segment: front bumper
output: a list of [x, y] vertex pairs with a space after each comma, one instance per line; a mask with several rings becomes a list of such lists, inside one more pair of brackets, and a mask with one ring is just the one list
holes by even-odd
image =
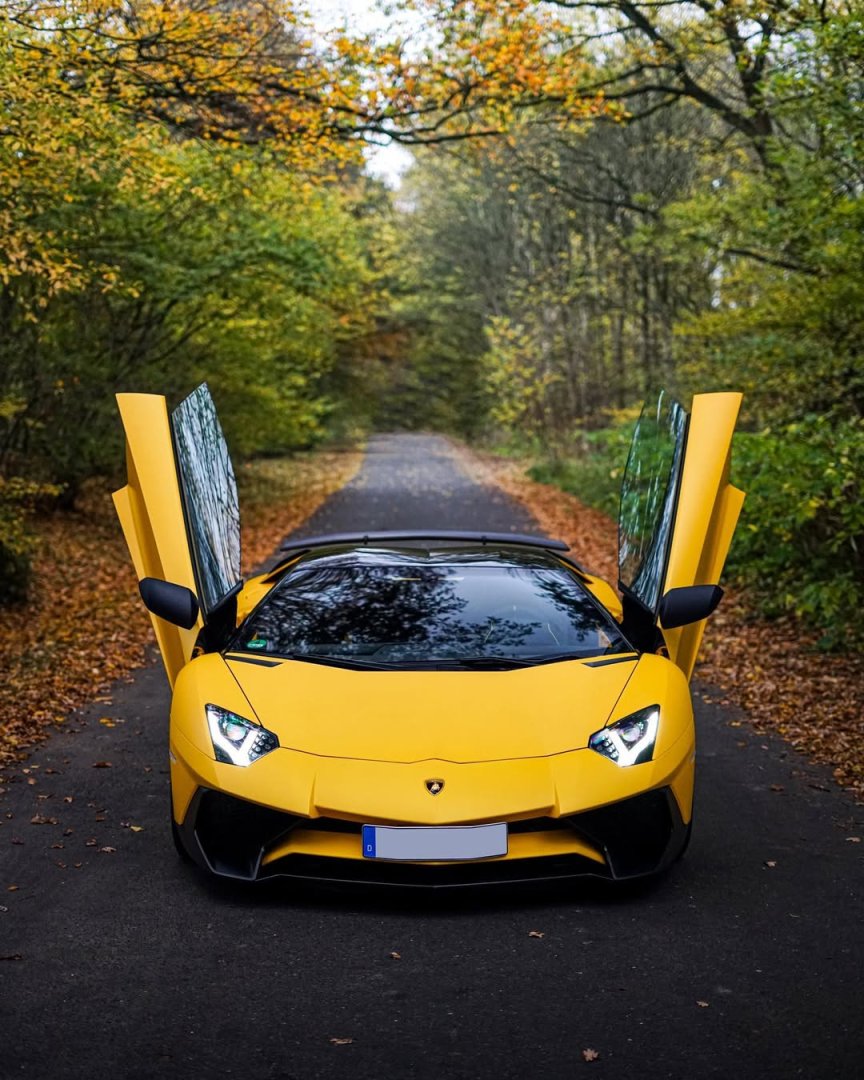
[[[543, 758], [458, 764], [440, 761], [405, 764], [324, 758], [284, 749], [274, 751], [245, 769], [213, 761], [177, 732], [172, 732], [172, 783], [177, 840], [197, 864], [215, 875], [245, 881], [261, 881], [281, 877], [333, 882], [439, 887], [545, 880], [583, 876], [625, 880], [655, 874], [673, 862], [686, 845], [692, 803], [694, 756], [692, 732], [683, 736], [658, 759], [623, 769], [590, 750], [579, 750]], [[469, 862], [427, 863], [390, 862], [362, 857], [361, 824], [434, 826], [502, 822], [508, 823], [508, 854]], [[423, 778], [444, 777], [444, 791], [431, 798]]]
[[205, 788], [197, 789], [178, 833], [179, 842], [198, 865], [217, 876], [250, 882], [286, 878], [325, 882], [437, 888], [525, 882], [588, 876], [624, 881], [657, 873], [672, 863], [685, 847], [688, 831], [671, 788], [663, 787], [605, 807], [562, 818], [527, 819], [509, 823], [509, 850], [507, 856], [467, 862], [439, 863], [390, 862], [362, 858], [361, 824], [337, 819], [297, 817]]

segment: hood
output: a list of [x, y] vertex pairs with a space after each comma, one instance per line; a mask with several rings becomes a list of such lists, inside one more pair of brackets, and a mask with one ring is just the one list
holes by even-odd
[[288, 660], [269, 666], [228, 657], [224, 658], [258, 720], [277, 735], [283, 747], [321, 756], [408, 763], [430, 759], [471, 762], [546, 756], [585, 747], [591, 734], [603, 726], [637, 666], [636, 655], [623, 659], [599, 658], [499, 671], [363, 671]]

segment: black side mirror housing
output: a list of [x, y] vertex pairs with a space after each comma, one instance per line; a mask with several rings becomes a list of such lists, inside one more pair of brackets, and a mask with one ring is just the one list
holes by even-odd
[[723, 595], [723, 590], [717, 585], [696, 585], [692, 586], [672, 589], [665, 593], [661, 601], [658, 614], [660, 625], [665, 629], [673, 629], [706, 619], [715, 611]]
[[144, 604], [151, 613], [172, 624], [188, 630], [195, 626], [200, 611], [196, 595], [186, 587], [154, 578], [144, 578], [139, 583], [139, 591]]

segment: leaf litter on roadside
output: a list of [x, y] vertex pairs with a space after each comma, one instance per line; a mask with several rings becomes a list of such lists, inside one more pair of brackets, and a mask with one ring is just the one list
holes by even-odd
[[[131, 681], [130, 671], [146, 662], [146, 647], [152, 640], [149, 620], [138, 595], [135, 577], [107, 487], [97, 480], [86, 484], [74, 511], [59, 511], [34, 521], [37, 544], [33, 565], [33, 582], [24, 620], [15, 606], [0, 607], [0, 681], [6, 693], [0, 731], [0, 766], [24, 759], [27, 748], [46, 737], [52, 726], [62, 724], [69, 714], [86, 703], [112, 704], [110, 684], [122, 678]], [[290, 459], [255, 462], [240, 467], [240, 479], [244, 489], [244, 571], [248, 571], [272, 553], [282, 538], [315, 511], [323, 500], [354, 476], [362, 459], [358, 450], [304, 453]], [[122, 720], [104, 717], [106, 734]]]

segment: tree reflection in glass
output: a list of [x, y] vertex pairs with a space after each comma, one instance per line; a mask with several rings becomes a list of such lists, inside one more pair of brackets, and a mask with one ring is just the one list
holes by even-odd
[[188, 396], [172, 413], [172, 424], [178, 466], [195, 569], [199, 600], [205, 613], [211, 611], [240, 581], [240, 530], [237, 485], [227, 446], [211, 395], [205, 382]]
[[660, 598], [671, 535], [686, 432], [687, 414], [677, 402], [661, 393], [655, 406], [644, 406], [635, 429], [622, 485], [619, 519], [619, 578], [622, 586], [650, 611], [656, 611]]
[[461, 657], [501, 656], [514, 658], [564, 652], [587, 656], [627, 647], [611, 619], [606, 618], [573, 576], [564, 569], [466, 564], [434, 565], [347, 565], [343, 563], [302, 566], [280, 583], [240, 629], [238, 645], [273, 654], [309, 655], [370, 659], [379, 664], [407, 660], [457, 660]]

